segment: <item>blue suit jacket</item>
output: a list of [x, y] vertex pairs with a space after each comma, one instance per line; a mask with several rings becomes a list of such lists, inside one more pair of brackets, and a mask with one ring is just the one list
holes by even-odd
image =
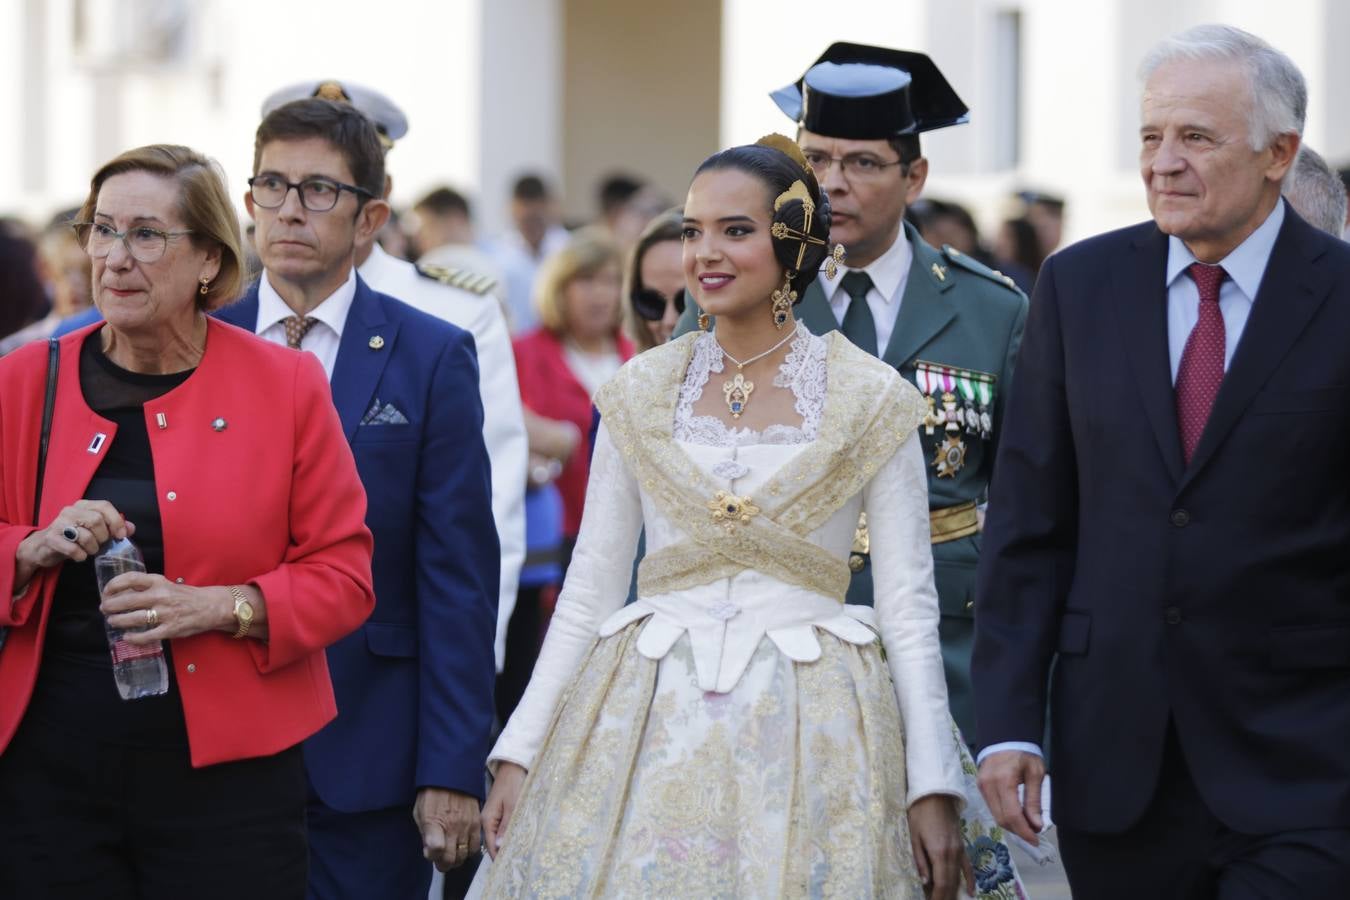
[[1345, 400], [1350, 384], [1350, 246], [1315, 230], [1288, 209], [1246, 324], [1192, 460], [1183, 461], [1169, 360], [1165, 282], [1167, 239], [1152, 222], [1093, 238], [1050, 257], [1038, 278], [1000, 448], [981, 559], [973, 668], [980, 743], [1041, 742], [1049, 687], [1055, 822], [1077, 830], [1114, 834], [1137, 822], [1155, 793], [1169, 719], [1173, 723], [1196, 785], [1211, 811], [1231, 829], [1250, 834], [1350, 826], [1350, 475], [1344, 460], [1350, 427]]
[[[337, 719], [304, 744], [309, 777], [325, 804], [345, 812], [411, 804], [417, 787], [445, 787], [482, 798], [493, 711], [494, 647], [500, 552], [492, 514], [489, 461], [482, 438], [482, 415], [475, 348], [471, 334], [370, 289], [358, 276], [355, 297], [344, 328], [331, 383], [333, 399], [368, 496], [367, 524], [376, 538], [373, 567], [376, 609], [362, 629], [327, 650], [339, 712]], [[252, 331], [257, 330], [257, 283], [241, 300], [217, 313], [221, 319]], [[375, 403], [393, 405], [407, 420], [406, 424], [361, 424]]]

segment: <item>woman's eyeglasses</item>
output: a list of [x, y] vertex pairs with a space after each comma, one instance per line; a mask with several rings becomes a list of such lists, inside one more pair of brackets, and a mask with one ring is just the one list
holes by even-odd
[[[648, 321], [659, 321], [664, 317], [668, 302], [666, 296], [660, 292], [649, 288], [635, 289], [630, 297], [635, 313], [641, 318]], [[676, 292], [673, 301], [677, 315], [682, 314], [686, 304], [685, 291], [681, 289]]]
[[136, 226], [120, 232], [105, 223], [84, 222], [72, 224], [78, 243], [92, 259], [101, 259], [107, 257], [117, 242], [121, 241], [131, 257], [140, 262], [149, 264], [158, 261], [164, 253], [169, 240], [194, 233], [190, 230], [165, 231], [147, 226]]

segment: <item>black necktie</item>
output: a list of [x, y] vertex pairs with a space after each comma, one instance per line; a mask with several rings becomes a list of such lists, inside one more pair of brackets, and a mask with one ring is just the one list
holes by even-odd
[[840, 285], [850, 297], [850, 302], [842, 323], [841, 329], [844, 335], [859, 348], [874, 356], [878, 355], [878, 343], [875, 323], [865, 296], [873, 285], [871, 277], [865, 271], [849, 271], [841, 280]]

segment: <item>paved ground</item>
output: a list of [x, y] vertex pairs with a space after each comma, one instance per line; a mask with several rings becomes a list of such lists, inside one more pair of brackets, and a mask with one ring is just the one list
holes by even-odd
[[[1014, 849], [1014, 857], [1028, 894], [1029, 900], [1071, 900], [1071, 895], [1062, 866], [1058, 863], [1042, 867], [1033, 862], [1018, 850]], [[1053, 828], [1044, 836], [1050, 843], [1057, 845], [1056, 835]]]

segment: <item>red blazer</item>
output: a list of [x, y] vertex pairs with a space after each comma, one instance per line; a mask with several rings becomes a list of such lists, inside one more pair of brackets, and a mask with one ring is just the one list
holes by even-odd
[[[572, 539], [578, 534], [583, 511], [590, 459], [590, 437], [593, 417], [591, 397], [573, 373], [566, 360], [561, 338], [543, 328], [525, 334], [513, 342], [519, 385], [524, 406], [543, 417], [573, 423], [580, 430], [581, 440], [556, 481], [564, 506], [564, 535]], [[622, 362], [633, 356], [633, 345], [627, 337], [615, 332], [616, 349]]]
[[[323, 648], [359, 627], [374, 607], [371, 573], [372, 539], [364, 524], [366, 498], [322, 368], [314, 356], [269, 344], [244, 331], [210, 319], [205, 352], [196, 371], [183, 384], [145, 405], [163, 532], [165, 577], [200, 586], [252, 583], [262, 591], [267, 607], [269, 640], [234, 640], [228, 633], [211, 632], [172, 641], [174, 670], [183, 703], [193, 766], [273, 754], [301, 742], [337, 715]], [[0, 560], [13, 559], [19, 543], [36, 529], [30, 526], [47, 361], [46, 342], [36, 342], [0, 359]], [[61, 339], [60, 372], [39, 522], [45, 525], [83, 494], [115, 435], [115, 426], [87, 408], [78, 378], [81, 343], [103, 326], [100, 322]], [[13, 606], [0, 599], [0, 624], [11, 628], [0, 654], [0, 751], [8, 745], [21, 721], [36, 681], [58, 568], [43, 570]], [[0, 565], [0, 598], [13, 595], [13, 565]]]

